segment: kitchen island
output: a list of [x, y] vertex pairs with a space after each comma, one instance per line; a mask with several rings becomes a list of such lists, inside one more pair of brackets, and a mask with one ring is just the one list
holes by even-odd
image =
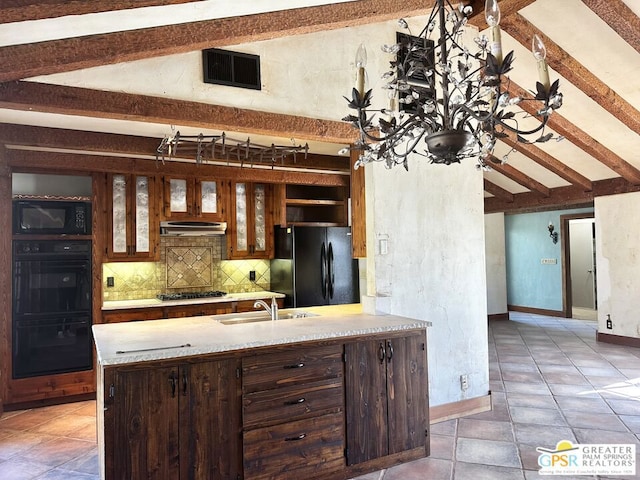
[[[345, 479], [429, 454], [426, 342], [426, 322], [394, 316], [377, 316], [358, 313], [337, 314], [334, 307], [304, 308], [307, 317], [265, 321], [259, 314], [235, 314], [97, 325], [93, 327], [98, 359], [98, 430], [102, 479], [153, 479]], [[282, 312], [282, 317], [301, 315], [299, 310]]]

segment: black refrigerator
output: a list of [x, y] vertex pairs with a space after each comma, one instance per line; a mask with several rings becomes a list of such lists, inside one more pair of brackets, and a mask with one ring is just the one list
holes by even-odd
[[285, 228], [275, 227], [275, 257], [271, 264], [271, 290], [285, 294], [284, 307], [299, 307], [356, 303], [360, 303], [358, 263], [352, 256], [351, 227], [305, 227], [295, 226]]

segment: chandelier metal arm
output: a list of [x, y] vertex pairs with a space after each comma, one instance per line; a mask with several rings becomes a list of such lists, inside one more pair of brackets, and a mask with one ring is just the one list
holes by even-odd
[[[507, 73], [512, 69], [513, 51], [503, 57], [500, 41], [499, 19], [500, 15], [497, 0], [487, 0], [485, 15], [491, 30], [491, 40], [483, 34], [474, 40], [479, 49], [473, 53], [464, 46], [463, 32], [470, 7], [461, 6], [454, 8], [449, 0], [436, 0], [428, 21], [417, 37], [399, 33], [397, 45], [383, 45], [383, 51], [396, 55], [390, 70], [382, 76], [388, 81], [386, 88], [395, 94], [401, 109], [371, 109], [371, 90], [364, 92], [364, 68], [366, 64], [366, 53], [362, 44], [355, 59], [359, 78], [351, 99], [346, 99], [350, 108], [357, 110], [357, 115], [350, 115], [343, 119], [350, 122], [360, 131], [360, 139], [355, 147], [363, 151], [354, 167], [375, 161], [385, 161], [388, 168], [401, 164], [407, 169], [407, 158], [413, 153], [427, 157], [431, 163], [459, 163], [462, 159], [474, 157], [484, 169], [492, 155], [496, 140], [505, 136], [507, 131], [515, 133], [520, 142], [532, 143], [526, 136], [542, 133], [534, 142], [544, 142], [554, 137], [552, 133], [544, 133], [550, 114], [562, 105], [562, 95], [558, 90], [558, 80], [550, 84], [545, 59], [546, 52], [538, 37], [534, 39], [533, 52], [538, 62], [539, 80], [532, 98], [509, 97]], [[539, 124], [528, 130], [520, 130], [519, 120], [525, 112], [512, 108], [522, 101], [536, 101], [541, 105], [532, 116]], [[400, 28], [409, 29], [406, 20], [399, 20]], [[424, 139], [424, 154], [417, 150]], [[376, 112], [382, 115], [376, 121]], [[437, 38], [430, 38], [433, 33]]]

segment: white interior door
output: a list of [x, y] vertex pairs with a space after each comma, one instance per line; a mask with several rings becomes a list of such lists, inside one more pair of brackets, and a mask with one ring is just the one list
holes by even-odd
[[596, 309], [596, 299], [595, 290], [596, 282], [595, 251], [594, 219], [582, 219], [570, 220], [569, 225], [570, 252], [572, 299], [572, 303], [573, 307]]

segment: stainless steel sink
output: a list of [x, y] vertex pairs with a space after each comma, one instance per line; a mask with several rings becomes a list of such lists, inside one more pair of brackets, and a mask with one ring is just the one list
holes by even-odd
[[[231, 325], [251, 323], [271, 321], [271, 316], [262, 311], [257, 312], [250, 312], [232, 315], [220, 315], [221, 318], [215, 319], [220, 323], [226, 325]], [[280, 310], [278, 321], [311, 317], [315, 317], [320, 315], [301, 310], [295, 309], [289, 309], [285, 310]]]

